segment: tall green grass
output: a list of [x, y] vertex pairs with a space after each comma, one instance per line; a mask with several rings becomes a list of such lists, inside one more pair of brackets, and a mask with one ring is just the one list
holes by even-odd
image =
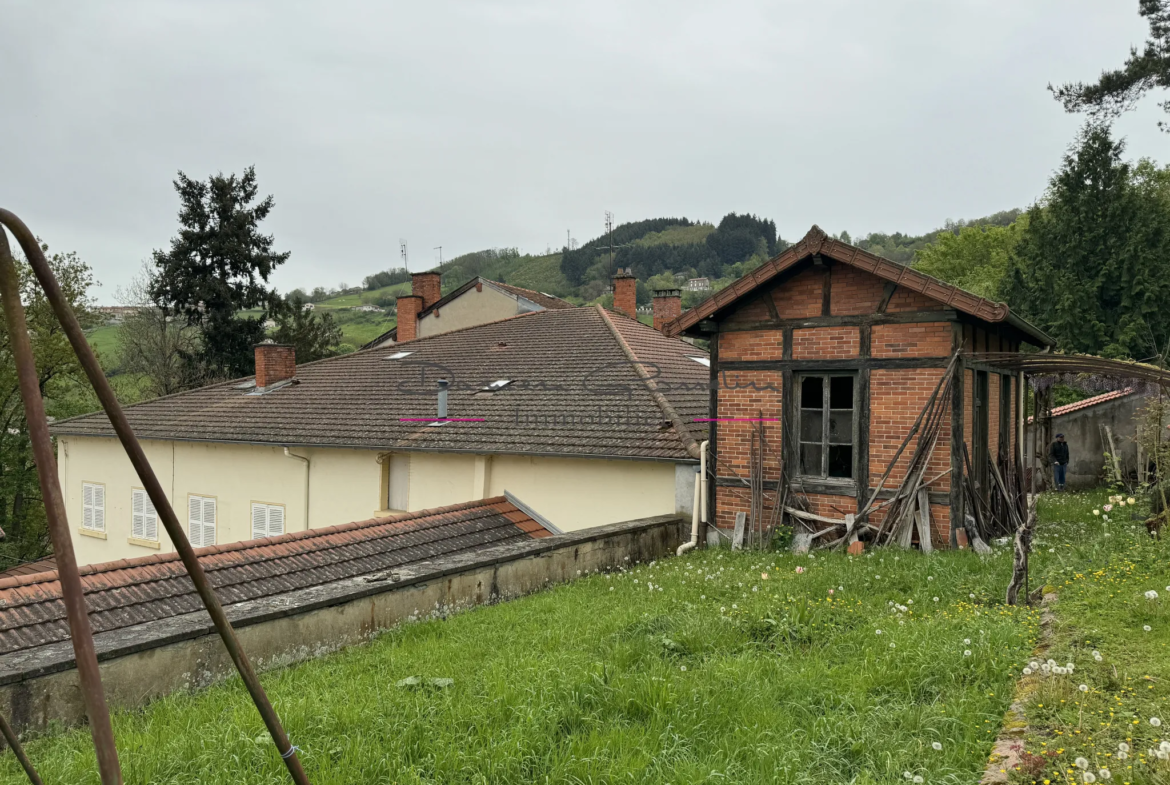
[[[1001, 605], [1011, 562], [1006, 546], [988, 558], [965, 552], [922, 554], [885, 550], [854, 557], [842, 554], [791, 555], [702, 551], [610, 574], [582, 576], [573, 583], [492, 607], [406, 624], [362, 646], [263, 676], [314, 783], [364, 782], [431, 783], [659, 783], [724, 782], [893, 783], [919, 776], [927, 783], [970, 783], [978, 780], [1019, 676], [1037, 642], [1038, 611]], [[284, 783], [283, 768], [238, 680], [195, 694], [177, 695], [114, 717], [127, 783]], [[1034, 579], [1100, 564], [1122, 541], [1119, 535], [1103, 539], [1083, 523], [1044, 523], [1033, 565]], [[97, 783], [89, 736], [75, 729], [31, 742], [29, 752], [51, 782]], [[454, 680], [449, 687], [396, 685], [411, 676]], [[12, 757], [0, 759], [0, 782], [20, 782]]]

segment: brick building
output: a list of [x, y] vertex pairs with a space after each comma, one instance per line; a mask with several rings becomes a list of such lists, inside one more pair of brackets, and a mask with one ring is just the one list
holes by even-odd
[[[743, 420], [762, 417], [768, 446], [763, 462], [765, 480], [773, 489], [780, 478], [780, 459], [791, 490], [805, 495], [813, 513], [838, 519], [861, 508], [938, 384], [954, 352], [1018, 351], [1021, 343], [1051, 347], [1052, 339], [999, 304], [832, 238], [815, 226], [799, 243], [664, 326], [665, 334], [707, 339], [710, 343], [711, 412], [710, 453], [715, 481], [708, 484], [708, 503], [717, 526], [732, 527], [736, 512], [750, 512], [745, 488], [754, 423]], [[945, 547], [954, 541], [953, 521], [963, 521], [963, 493], [954, 478], [963, 476], [962, 440], [967, 442], [981, 489], [986, 487], [989, 455], [1018, 460], [1020, 378], [1009, 371], [960, 359], [940, 438], [932, 455], [928, 476], [951, 472], [929, 486], [933, 545]], [[903, 453], [878, 498], [889, 498], [903, 479], [913, 446]], [[872, 522], [880, 521], [881, 511], [869, 514]]]

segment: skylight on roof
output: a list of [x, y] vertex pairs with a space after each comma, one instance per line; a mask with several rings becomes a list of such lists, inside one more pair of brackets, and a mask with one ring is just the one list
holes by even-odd
[[687, 357], [705, 367], [710, 367], [710, 362], [709, 358], [704, 357], [692, 356]]
[[415, 352], [411, 351], [399, 351], [385, 358], [385, 359], [390, 360], [399, 360], [411, 355]]
[[496, 391], [511, 383], [512, 380], [505, 379], [503, 380], [497, 380], [489, 384], [482, 389], [486, 391]]

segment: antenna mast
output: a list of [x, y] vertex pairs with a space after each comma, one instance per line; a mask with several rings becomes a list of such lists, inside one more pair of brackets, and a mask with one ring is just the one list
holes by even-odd
[[442, 256], [442, 245], [435, 247], [434, 246], [433, 250], [437, 250], [439, 253], [439, 269], [440, 275], [442, 272], [443, 259]]
[[611, 268], [612, 270], [614, 263], [614, 249], [612, 233], [613, 231], [614, 217], [612, 211], [605, 211], [605, 218], [606, 230], [609, 240], [609, 244]]
[[400, 255], [403, 261], [404, 268], [409, 272], [408, 253], [407, 241], [404, 239], [400, 239]]

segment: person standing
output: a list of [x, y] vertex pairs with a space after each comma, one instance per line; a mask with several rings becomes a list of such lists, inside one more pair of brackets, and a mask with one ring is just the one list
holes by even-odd
[[1069, 460], [1069, 448], [1063, 433], [1058, 433], [1050, 447], [1049, 456], [1052, 465], [1056, 491], [1063, 491], [1065, 487], [1067, 467]]

